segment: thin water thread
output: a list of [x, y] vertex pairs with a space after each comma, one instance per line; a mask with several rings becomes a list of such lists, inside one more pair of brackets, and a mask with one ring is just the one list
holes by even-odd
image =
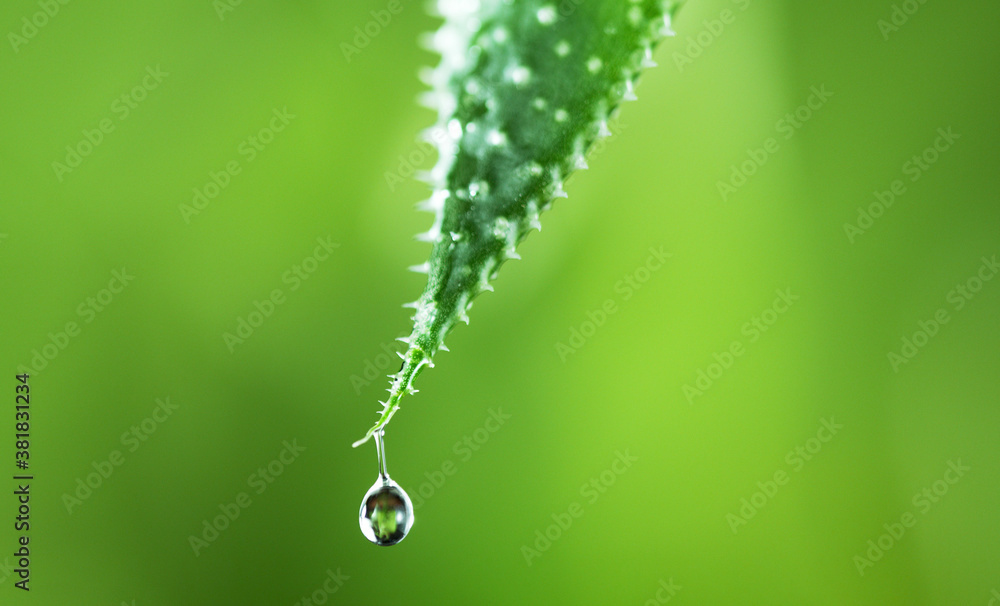
[[379, 476], [382, 481], [386, 482], [390, 479], [387, 470], [384, 441], [384, 430], [379, 430], [374, 435], [379, 468]]

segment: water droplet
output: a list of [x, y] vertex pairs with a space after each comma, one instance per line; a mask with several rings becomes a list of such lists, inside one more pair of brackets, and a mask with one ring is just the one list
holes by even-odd
[[391, 546], [403, 540], [413, 525], [414, 517], [412, 502], [404, 490], [388, 476], [386, 464], [384, 442], [384, 431], [379, 431], [374, 434], [379, 465], [379, 477], [366, 494], [360, 507], [359, 522], [362, 532], [369, 541], [381, 546]]
[[486, 196], [489, 192], [490, 188], [488, 182], [484, 180], [481, 180], [470, 183], [469, 188], [469, 192], [470, 198], [475, 199], [478, 197]]
[[507, 41], [509, 37], [509, 32], [505, 28], [501, 27], [496, 27], [492, 32], [492, 38], [498, 43], [503, 43]]
[[482, 88], [479, 80], [475, 78], [470, 78], [465, 85], [465, 91], [469, 94], [473, 96], [478, 96], [482, 92]]
[[642, 22], [644, 17], [643, 12], [641, 8], [637, 6], [633, 6], [628, 13], [628, 17], [630, 22], [634, 27], [638, 27]]
[[557, 14], [555, 8], [551, 6], [546, 6], [541, 8], [537, 11], [536, 16], [539, 22], [544, 25], [549, 25], [555, 22]]
[[507, 140], [506, 135], [499, 131], [494, 129], [487, 133], [486, 140], [490, 145], [499, 146], [506, 144]]
[[531, 72], [527, 67], [516, 65], [508, 69], [508, 78], [516, 85], [521, 85], [527, 83], [531, 77]]

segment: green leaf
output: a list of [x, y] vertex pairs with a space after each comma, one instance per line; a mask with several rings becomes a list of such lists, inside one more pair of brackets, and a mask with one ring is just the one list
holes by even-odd
[[436, 214], [432, 228], [417, 238], [433, 243], [429, 262], [414, 269], [428, 273], [428, 282], [420, 298], [409, 306], [414, 309], [412, 334], [403, 340], [408, 346], [400, 371], [391, 377], [389, 395], [374, 426], [354, 446], [360, 445], [388, 424], [405, 395], [414, 393], [413, 381], [444, 345], [444, 338], [459, 321], [468, 322], [467, 312], [476, 296], [487, 289], [505, 260], [519, 258], [515, 247], [533, 229], [540, 229], [539, 216], [557, 198], [566, 197], [562, 184], [575, 169], [586, 168], [585, 153], [599, 137], [610, 135], [607, 122], [621, 102], [635, 99], [633, 89], [642, 68], [655, 65], [650, 57], [657, 42], [668, 34], [677, 2], [657, 0], [564, 0], [560, 2], [493, 0], [440, 0], [437, 7], [445, 21], [430, 44], [443, 55], [440, 65], [426, 77], [433, 89], [427, 96], [428, 105], [439, 112], [438, 126], [430, 131], [448, 135], [433, 137], [440, 159], [428, 177], [434, 194], [419, 206]]

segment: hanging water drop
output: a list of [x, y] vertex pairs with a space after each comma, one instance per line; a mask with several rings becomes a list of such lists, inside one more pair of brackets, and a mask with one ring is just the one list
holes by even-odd
[[360, 507], [359, 522], [362, 532], [369, 541], [381, 546], [389, 546], [398, 543], [406, 536], [413, 524], [414, 518], [412, 502], [404, 490], [388, 476], [384, 443], [384, 431], [378, 431], [374, 435], [379, 466], [379, 477], [366, 494]]

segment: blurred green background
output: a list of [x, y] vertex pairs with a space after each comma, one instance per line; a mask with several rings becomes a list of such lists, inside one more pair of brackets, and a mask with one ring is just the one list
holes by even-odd
[[[999, 5], [981, 0], [956, 6], [937, 1], [823, 3], [690, 0], [638, 89], [640, 102], [626, 105], [610, 139], [520, 250], [524, 261], [504, 267], [493, 294], [482, 298], [402, 410], [388, 431], [389, 471], [418, 503], [416, 524], [404, 544], [388, 549], [371, 546], [357, 529], [360, 498], [376, 478], [374, 447], [349, 448], [373, 421], [395, 337], [410, 330], [401, 303], [417, 298], [423, 278], [403, 268], [423, 261], [430, 248], [411, 239], [431, 221], [411, 208], [427, 191], [407, 174], [434, 164], [415, 137], [435, 116], [415, 103], [418, 68], [437, 62], [416, 40], [439, 22], [409, 0], [357, 54], [344, 51], [386, 1], [67, 3], [45, 19], [41, 2], [14, 0], [0, 8], [0, 113], [5, 141], [0, 156], [0, 329], [8, 398], [0, 454], [13, 473], [14, 373], [22, 364], [31, 370], [31, 593], [15, 589], [14, 481], [1, 480], [0, 589], [3, 604], [266, 604], [327, 603], [836, 604], [987, 604], [1000, 594], [998, 389], [1000, 280], [977, 282], [1000, 249], [997, 185]], [[723, 196], [719, 186], [764, 146], [776, 149], [745, 183]], [[209, 543], [191, 544], [242, 492], [250, 503]], [[672, 255], [657, 271], [644, 271], [651, 246]], [[225, 339], [247, 318], [259, 324], [243, 342]], [[905, 189], [887, 209], [875, 204], [897, 179]], [[587, 317], [610, 300], [615, 310], [597, 327]], [[799, 299], [768, 312], [784, 289]], [[833, 94], [807, 110], [812, 88]], [[959, 136], [946, 145], [938, 128]], [[948, 322], [929, 325], [942, 308]]]

